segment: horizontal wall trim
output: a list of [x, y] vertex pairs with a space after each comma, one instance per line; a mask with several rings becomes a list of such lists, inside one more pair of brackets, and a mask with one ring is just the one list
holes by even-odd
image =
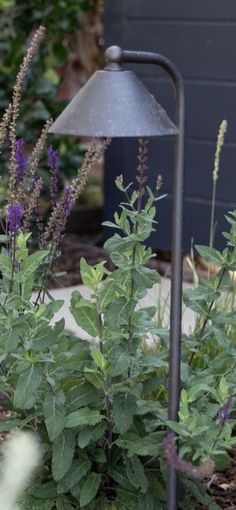
[[175, 25], [196, 25], [194, 26], [201, 25], [209, 25], [228, 26], [226, 25], [235, 26], [236, 24], [236, 20], [229, 19], [225, 19], [221, 20], [212, 18], [213, 19], [195, 18], [188, 18], [190, 19], [182, 18], [162, 18], [158, 16], [146, 17], [144, 18], [137, 16], [128, 15], [125, 19], [130, 22], [141, 23], [143, 24], [151, 22], [155, 22], [156, 24]]
[[[236, 79], [234, 80], [227, 80], [219, 78], [216, 79], [200, 77], [189, 77], [189, 75], [186, 79], [184, 76], [184, 83], [187, 84], [197, 84], [205, 86], [206, 85], [224, 86], [229, 87], [235, 87], [236, 89]], [[138, 73], [139, 78], [144, 80], [147, 81], [152, 81], [165, 82], [169, 82], [169, 78], [162, 76], [159, 75], [158, 72], [154, 73], [150, 73], [146, 74], [142, 72], [143, 73]], [[165, 56], [168, 58], [167, 54]]]

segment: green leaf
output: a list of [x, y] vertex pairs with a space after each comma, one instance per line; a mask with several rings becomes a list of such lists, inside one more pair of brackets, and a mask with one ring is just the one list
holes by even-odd
[[46, 304], [45, 309], [43, 315], [43, 317], [49, 319], [49, 320], [53, 318], [56, 313], [61, 309], [64, 303], [64, 301], [63, 299], [59, 299], [57, 300], [51, 301], [50, 303]]
[[24, 508], [24, 510], [52, 510], [54, 504], [54, 500], [52, 499], [44, 500], [40, 499], [36, 499], [35, 497], [30, 496], [26, 496], [22, 503], [22, 508]]
[[88, 472], [91, 466], [91, 462], [86, 454], [82, 453], [79, 453], [79, 458], [73, 461], [71, 466], [67, 472], [64, 478], [58, 482], [58, 493], [60, 494], [68, 492], [71, 488], [77, 484]]
[[117, 492], [117, 497], [115, 501], [115, 507], [120, 510], [137, 510], [138, 506], [138, 495], [136, 490], [136, 492], [130, 491], [128, 491], [122, 488], [119, 488]]
[[49, 254], [48, 250], [41, 250], [41, 251], [34, 253], [27, 258], [22, 264], [21, 269], [17, 276], [17, 280], [21, 283], [27, 282], [28, 278], [30, 278], [32, 274], [34, 274], [38, 268], [39, 268], [42, 263], [43, 259]]
[[155, 510], [158, 508], [160, 508], [159, 503], [157, 507], [157, 505], [153, 496], [153, 495], [148, 492], [149, 493], [143, 494], [139, 494], [138, 505], [138, 510]]
[[160, 283], [161, 279], [159, 273], [155, 270], [145, 267], [141, 266], [141, 267], [134, 269], [132, 272], [133, 277], [135, 282], [142, 287], [148, 288], [146, 289], [152, 288], [155, 283]]
[[57, 495], [57, 484], [53, 481], [52, 481], [44, 483], [40, 483], [40, 485], [32, 485], [28, 491], [28, 493], [36, 498], [43, 499], [55, 498]]
[[103, 437], [104, 433], [107, 428], [107, 426], [104, 420], [102, 422], [95, 426], [91, 427], [87, 426], [80, 431], [78, 435], [78, 446], [83, 449], [84, 448], [92, 441], [96, 441], [102, 437]]
[[95, 425], [100, 422], [104, 419], [104, 416], [100, 414], [100, 411], [94, 409], [90, 409], [87, 407], [85, 407], [77, 411], [73, 412], [66, 417], [65, 425], [67, 428], [71, 428], [79, 426], [90, 425]]
[[82, 281], [85, 286], [93, 290], [101, 281], [104, 275], [105, 271], [104, 267], [105, 261], [95, 265], [96, 266], [90, 266], [83, 257], [80, 260], [80, 272]]
[[99, 335], [99, 325], [98, 314], [95, 306], [91, 302], [84, 300], [78, 291], [73, 291], [71, 301], [71, 305], [70, 309], [78, 325], [91, 336], [95, 337]]
[[71, 505], [69, 497], [68, 499], [63, 497], [58, 499], [57, 500], [57, 510], [74, 510], [74, 506]]
[[46, 70], [44, 74], [45, 78], [49, 81], [54, 85], [58, 85], [60, 81], [60, 77], [59, 74], [52, 68], [50, 68]]
[[137, 408], [136, 402], [136, 398], [132, 394], [126, 393], [122, 393], [114, 395], [113, 400], [113, 417], [115, 424], [117, 432], [123, 434], [128, 431], [133, 422], [133, 417]]
[[125, 373], [131, 365], [132, 359], [127, 353], [117, 353], [117, 354], [113, 356], [110, 360], [111, 366], [111, 372], [113, 377], [116, 377], [120, 375]]
[[65, 418], [65, 398], [63, 393], [61, 392], [54, 394], [50, 391], [46, 396], [43, 403], [43, 411], [45, 419], [45, 423], [49, 437], [51, 441], [55, 440], [57, 438], [64, 428]]
[[183, 425], [183, 424], [170, 420], [167, 420], [166, 423], [168, 427], [169, 427], [175, 432], [182, 437], [191, 437], [191, 433], [189, 433]]
[[219, 388], [220, 396], [223, 402], [228, 397], [229, 391], [228, 385], [226, 380], [225, 377], [222, 377], [220, 380]]
[[98, 389], [100, 389], [102, 388], [104, 383], [103, 376], [99, 371], [91, 369], [85, 368], [84, 373], [85, 376], [88, 381], [94, 386]]
[[10, 256], [5, 255], [1, 253], [0, 254], [0, 271], [3, 275], [4, 276], [8, 278], [11, 276], [12, 270], [12, 266], [11, 261], [9, 257]]
[[95, 275], [96, 277], [95, 269], [93, 272], [93, 267], [89, 265], [86, 261], [84, 257], [81, 257], [80, 262], [80, 271], [82, 282], [85, 286], [91, 289], [94, 289], [96, 286]]
[[6, 420], [0, 421], [0, 432], [5, 432], [10, 431], [13, 429], [21, 427], [21, 426], [24, 422], [25, 421], [15, 418], [17, 419]]
[[133, 489], [133, 488], [132, 484], [128, 480], [126, 472], [121, 467], [117, 468], [109, 469], [109, 474], [119, 485], [120, 486], [127, 490], [132, 491]]
[[163, 440], [165, 436], [165, 432], [152, 432], [148, 435], [143, 437], [139, 437], [135, 434], [128, 434], [122, 438], [116, 440], [116, 443], [120, 448], [128, 450], [128, 455], [130, 456], [134, 455], [155, 457], [160, 455], [160, 453], [163, 447]]
[[100, 396], [100, 392], [95, 389], [93, 385], [86, 382], [80, 382], [82, 383], [77, 383], [76, 387], [72, 388], [67, 395], [67, 401], [68, 403], [66, 407], [69, 412], [76, 410], [81, 407], [89, 405], [97, 402]]
[[91, 347], [90, 349], [91, 355], [97, 367], [99, 367], [104, 373], [105, 367], [106, 369], [107, 364], [106, 360], [104, 356], [101, 352], [97, 347]]
[[147, 491], [148, 485], [148, 481], [145, 474], [143, 465], [139, 459], [136, 455], [135, 455], [128, 459], [127, 458], [126, 467], [126, 471], [128, 478], [131, 483], [136, 489], [140, 489], [142, 493], [146, 493]]
[[199, 245], [194, 246], [202, 258], [203, 257], [207, 262], [215, 264], [222, 264], [223, 260], [221, 253], [215, 249], [207, 246]]
[[16, 386], [13, 403], [15, 408], [25, 408], [27, 405], [27, 403], [31, 398], [36, 396], [35, 393], [40, 385], [42, 378], [42, 371], [41, 367], [33, 363], [27, 370], [19, 376]]
[[89, 504], [95, 497], [99, 489], [101, 481], [101, 475], [97, 473], [91, 473], [91, 475], [87, 477], [87, 478], [82, 487], [79, 502], [80, 500], [80, 506], [83, 507]]
[[61, 433], [53, 443], [52, 450], [52, 472], [53, 476], [56, 481], [62, 479], [71, 466], [74, 454], [75, 446], [75, 439], [74, 434], [70, 431], [66, 430], [62, 433]]

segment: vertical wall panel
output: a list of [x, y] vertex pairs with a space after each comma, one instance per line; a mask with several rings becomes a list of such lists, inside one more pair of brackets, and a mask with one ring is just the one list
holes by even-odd
[[[187, 111], [186, 134], [186, 187], [184, 230], [184, 251], [189, 252], [192, 237], [198, 244], [208, 243], [212, 187], [212, 174], [215, 145], [219, 124], [224, 118], [230, 123], [222, 156], [218, 186], [216, 216], [218, 223], [215, 244], [218, 248], [224, 246], [224, 240], [221, 235], [221, 231], [227, 229], [224, 215], [228, 210], [236, 208], [236, 63], [234, 49], [236, 45], [236, 0], [228, 0], [224, 3], [220, 0], [128, 0], [105, 0], [105, 47], [115, 43], [126, 49], [150, 50], [160, 52], [174, 60], [183, 75], [185, 83]], [[173, 140], [151, 140], [150, 147], [150, 182], [154, 183], [156, 175], [162, 173], [164, 182], [164, 188], [168, 193], [168, 198], [159, 206], [158, 217], [159, 224], [157, 232], [152, 237], [151, 243], [154, 248], [170, 250], [170, 227], [173, 159]], [[117, 140], [109, 150], [106, 166], [105, 185], [105, 218], [112, 215], [120, 199], [119, 193], [115, 192], [114, 181], [116, 175], [123, 173], [129, 181], [135, 178], [137, 142], [129, 140], [123, 141]], [[161, 71], [153, 66], [137, 66], [131, 66], [139, 75], [145, 84], [172, 117], [174, 112], [172, 90], [167, 78]]]

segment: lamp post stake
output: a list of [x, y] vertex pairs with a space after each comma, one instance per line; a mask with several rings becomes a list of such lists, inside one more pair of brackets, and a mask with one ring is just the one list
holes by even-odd
[[[116, 45], [108, 48], [105, 54], [107, 65], [105, 70], [96, 71], [83, 88], [76, 95], [50, 128], [49, 133], [96, 137], [144, 137], [170, 135], [176, 135], [175, 159], [173, 187], [171, 288], [169, 362], [169, 389], [168, 416], [170, 420], [178, 421], [178, 417], [180, 390], [181, 334], [182, 296], [182, 229], [183, 207], [184, 154], [185, 105], [183, 79], [173, 63], [163, 56], [155, 53], [132, 51], [124, 51]], [[175, 92], [176, 119], [177, 129], [164, 110], [131, 71], [123, 70], [121, 64], [125, 62], [148, 64], [154, 64], [163, 68], [171, 79]], [[177, 471], [169, 465], [167, 479], [167, 510], [177, 510]]]
[[[170, 315], [169, 370], [169, 390], [168, 416], [169, 420], [178, 421], [180, 391], [181, 338], [182, 296], [182, 235], [184, 186], [184, 150], [185, 128], [185, 102], [183, 78], [173, 63], [168, 59], [161, 55], [155, 53], [132, 51], [123, 51], [115, 47], [110, 47], [106, 52], [105, 57], [109, 65], [125, 62], [133, 63], [152, 64], [158, 65], [164, 69], [171, 79], [174, 86], [175, 94], [175, 119], [178, 130], [176, 137], [173, 188], [172, 224], [171, 267], [171, 292]], [[167, 510], [177, 510], [177, 471], [172, 467], [168, 465], [167, 482]]]

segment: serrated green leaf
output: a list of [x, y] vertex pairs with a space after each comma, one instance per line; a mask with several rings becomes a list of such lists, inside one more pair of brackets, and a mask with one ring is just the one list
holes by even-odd
[[43, 403], [43, 411], [45, 419], [45, 423], [49, 437], [51, 441], [55, 440], [57, 438], [64, 428], [65, 420], [65, 395], [61, 392], [54, 394], [50, 391], [46, 396]]
[[100, 422], [104, 419], [104, 416], [99, 413], [101, 412], [95, 409], [89, 409], [88, 407], [84, 407], [72, 413], [67, 416], [66, 415], [65, 425], [67, 428], [71, 428], [80, 426], [89, 425], [95, 425]]
[[83, 507], [90, 503], [95, 497], [99, 489], [101, 481], [101, 475], [97, 473], [91, 473], [91, 475], [87, 477], [87, 478], [83, 485], [82, 485], [80, 497], [79, 502], [80, 500], [80, 506]]
[[121, 435], [128, 431], [133, 422], [133, 417], [137, 408], [136, 399], [134, 395], [127, 393], [122, 393], [114, 395], [112, 408], [113, 410], [113, 417], [116, 429]]
[[35, 393], [40, 385], [42, 378], [42, 368], [35, 364], [31, 364], [27, 370], [19, 376], [16, 386], [13, 403], [15, 408], [24, 408], [27, 403], [31, 398], [31, 397], [35, 397]]
[[72, 463], [75, 447], [75, 439], [74, 434], [70, 431], [66, 430], [58, 436], [56, 440], [54, 440], [52, 448], [52, 473], [55, 480], [58, 481], [63, 478], [66, 473], [69, 469]]

